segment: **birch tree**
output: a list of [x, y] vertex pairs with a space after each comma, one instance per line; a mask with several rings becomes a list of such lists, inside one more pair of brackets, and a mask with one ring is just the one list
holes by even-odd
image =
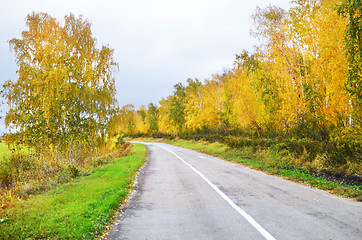
[[99, 143], [98, 139], [104, 139], [109, 121], [114, 111], [116, 102], [115, 95], [116, 91], [114, 74], [118, 66], [113, 57], [114, 50], [108, 46], [96, 47], [96, 40], [92, 35], [90, 22], [81, 17], [77, 18], [72, 14], [65, 16], [63, 24], [48, 14], [34, 12], [26, 17], [26, 30], [22, 32], [20, 39], [14, 38], [8, 42], [16, 57], [18, 79], [6, 82], [4, 86], [6, 99], [9, 106], [9, 110], [6, 115], [5, 121], [8, 128], [12, 129], [23, 142], [39, 151], [51, 147], [63, 153], [70, 162], [75, 158], [74, 153], [79, 146], [85, 146], [91, 143]]

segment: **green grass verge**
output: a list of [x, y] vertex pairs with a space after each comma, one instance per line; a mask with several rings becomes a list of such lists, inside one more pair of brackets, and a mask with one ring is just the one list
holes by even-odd
[[4, 212], [0, 212], [0, 218], [8, 217], [7, 221], [0, 223], [0, 238], [5, 239], [38, 239], [42, 238], [51, 239], [93, 239], [100, 236], [107, 228], [114, 218], [116, 212], [120, 205], [126, 198], [132, 187], [132, 183], [137, 171], [145, 161], [146, 155], [146, 147], [140, 144], [132, 144], [133, 147], [129, 156], [117, 159], [101, 168], [95, 169], [91, 175], [77, 178], [74, 182], [56, 188], [25, 201], [22, 201], [14, 207], [8, 209]]
[[[281, 176], [286, 179], [296, 182], [302, 183], [324, 190], [328, 190], [337, 195], [356, 199], [358, 201], [362, 201], [362, 186], [355, 186], [341, 185], [337, 183], [328, 181], [324, 178], [320, 177], [315, 177], [301, 172], [297, 172], [290, 170], [276, 168], [270, 164], [270, 161], [264, 161], [261, 159], [257, 159], [253, 156], [249, 157], [247, 156], [252, 155], [246, 151], [228, 147], [226, 144], [217, 143], [210, 143], [202, 141], [173, 140], [172, 140], [165, 142], [175, 145], [209, 154], [232, 162], [242, 164], [250, 167], [254, 169], [260, 170], [270, 174]], [[264, 158], [270, 156], [263, 156], [263, 155], [258, 158]]]

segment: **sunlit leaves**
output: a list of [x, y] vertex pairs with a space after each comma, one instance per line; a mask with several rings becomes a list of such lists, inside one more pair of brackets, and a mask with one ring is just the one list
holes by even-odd
[[10, 47], [14, 51], [18, 67], [18, 80], [6, 82], [4, 86], [10, 109], [6, 116], [6, 125], [16, 131], [25, 143], [35, 148], [45, 148], [50, 145], [54, 145], [60, 151], [67, 151], [70, 159], [74, 148], [74, 144], [88, 144], [94, 142], [106, 134], [108, 123], [114, 113], [115, 99], [115, 84], [114, 73], [118, 66], [113, 57], [113, 50], [108, 46], [101, 46], [101, 50], [96, 48], [96, 39], [92, 37], [91, 26], [90, 22], [81, 18], [77, 18], [72, 14], [65, 16], [63, 24], [46, 13], [33, 13], [27, 16], [26, 23], [27, 29], [22, 32], [22, 38], [18, 39], [14, 38], [9, 41]]
[[[362, 97], [360, 86], [361, 64], [360, 37], [361, 4], [359, 0], [355, 1], [345, 0], [340, 7], [340, 12], [345, 16], [349, 17], [349, 21], [338, 15], [336, 7], [340, 2], [339, 0], [294, 0], [292, 7], [287, 11], [277, 6], [269, 6], [263, 9], [257, 8], [255, 13], [252, 17], [255, 25], [252, 35], [260, 39], [260, 44], [252, 55], [245, 51], [236, 56], [235, 64], [232, 69], [226, 70], [221, 74], [214, 74], [203, 82], [196, 80], [188, 79], [185, 85], [180, 84], [176, 85], [174, 94], [161, 100], [157, 113], [160, 133], [176, 135], [185, 131], [190, 132], [206, 129], [229, 130], [253, 127], [262, 128], [268, 131], [281, 131], [286, 132], [293, 128], [304, 125], [308, 122], [322, 126], [332, 126], [347, 127], [355, 125], [357, 114], [353, 115]], [[345, 45], [350, 52], [345, 58]], [[351, 75], [347, 81], [346, 76], [348, 69]], [[348, 37], [344, 38], [345, 29]]]

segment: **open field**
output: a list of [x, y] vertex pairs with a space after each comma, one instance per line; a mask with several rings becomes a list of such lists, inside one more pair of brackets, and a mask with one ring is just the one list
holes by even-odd
[[11, 153], [11, 152], [8, 148], [6, 144], [4, 142], [0, 142], [0, 161], [2, 160], [5, 155], [6, 157], [6, 155]]
[[119, 206], [125, 199], [132, 187], [132, 183], [137, 171], [145, 161], [146, 153], [146, 147], [140, 144], [133, 144], [131, 152], [129, 156], [116, 159], [111, 163], [99, 168], [95, 169], [90, 175], [77, 178], [72, 182], [53, 189], [51, 191], [35, 196], [28, 200], [19, 202], [15, 207], [9, 208], [0, 213], [0, 218], [8, 220], [0, 224], [0, 238], [21, 239], [36, 239], [40, 238], [63, 239], [91, 239], [100, 236], [107, 229], [107, 225], [111, 223]]
[[[11, 153], [11, 151], [8, 147], [4, 142], [0, 142], [0, 161], [6, 156], [10, 155]], [[23, 151], [27, 154], [31, 153], [31, 150], [28, 150], [30, 149], [22, 147]]]

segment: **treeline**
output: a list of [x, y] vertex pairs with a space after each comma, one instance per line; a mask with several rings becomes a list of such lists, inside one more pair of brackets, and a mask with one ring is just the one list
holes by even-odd
[[296, 159], [303, 155], [304, 161], [296, 160], [293, 164], [321, 168], [336, 169], [350, 173], [361, 174], [362, 166], [361, 105], [362, 37], [361, 2], [346, 0], [342, 2], [338, 0], [295, 0], [292, 7], [287, 11], [275, 6], [270, 6], [263, 9], [257, 8], [253, 16], [255, 27], [251, 33], [261, 41], [254, 53], [243, 52], [237, 55], [233, 67], [221, 74], [215, 74], [203, 82], [196, 79], [188, 79], [186, 84], [176, 84], [172, 95], [159, 101], [159, 105], [152, 103], [137, 110], [131, 105], [124, 106], [114, 119], [116, 130], [126, 135], [139, 136], [145, 135], [179, 137], [227, 142], [231, 146], [265, 149], [280, 144], [279, 149], [287, 149]]

